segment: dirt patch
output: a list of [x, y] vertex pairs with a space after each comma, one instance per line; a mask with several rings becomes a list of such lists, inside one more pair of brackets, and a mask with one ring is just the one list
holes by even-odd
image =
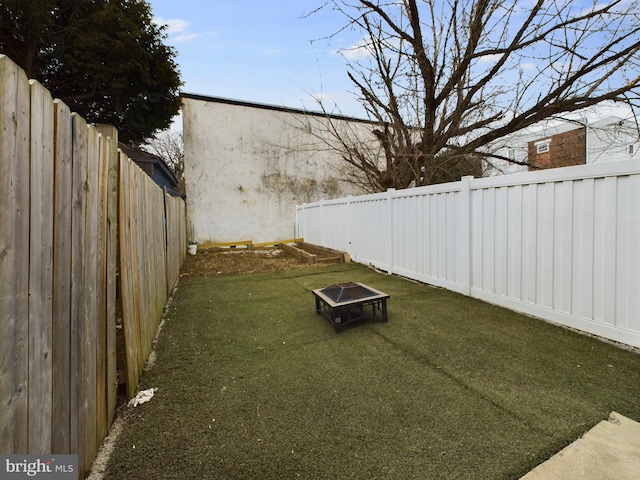
[[216, 276], [280, 271], [310, 266], [308, 264], [287, 254], [283, 251], [278, 249], [264, 250], [226, 249], [212, 250], [198, 251], [197, 255], [187, 255], [181, 271], [181, 277]]

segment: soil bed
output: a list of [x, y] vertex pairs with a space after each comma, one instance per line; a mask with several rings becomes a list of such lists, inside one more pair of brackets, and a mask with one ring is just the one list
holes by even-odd
[[187, 255], [181, 273], [181, 277], [216, 276], [280, 271], [304, 267], [309, 265], [278, 249], [262, 250], [230, 249], [212, 249], [210, 250], [198, 251], [197, 255]]

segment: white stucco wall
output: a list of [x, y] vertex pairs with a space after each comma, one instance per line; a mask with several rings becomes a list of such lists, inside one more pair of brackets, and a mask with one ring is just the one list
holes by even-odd
[[[342, 179], [347, 172], [344, 161], [317, 138], [325, 128], [326, 120], [319, 116], [308, 116], [300, 112], [206, 97], [184, 96], [183, 101], [183, 128], [185, 152], [185, 182], [187, 198], [187, 216], [193, 231], [194, 240], [201, 243], [251, 240], [256, 243], [288, 239], [294, 236], [295, 205], [324, 199], [337, 198], [362, 192]], [[372, 130], [369, 124], [354, 122], [355, 128], [366, 132]]]

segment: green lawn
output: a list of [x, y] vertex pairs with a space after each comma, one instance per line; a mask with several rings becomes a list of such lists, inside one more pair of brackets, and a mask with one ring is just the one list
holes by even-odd
[[[354, 263], [276, 273], [188, 279], [180, 282], [157, 345], [157, 361], [141, 378], [140, 389], [158, 387], [155, 398], [134, 410], [115, 446], [105, 477], [116, 479], [517, 479], [615, 411], [640, 421], [640, 355], [517, 313], [440, 289], [379, 273]], [[328, 320], [316, 315], [311, 290], [346, 281], [362, 282], [390, 294], [388, 323], [368, 321], [336, 335]]]

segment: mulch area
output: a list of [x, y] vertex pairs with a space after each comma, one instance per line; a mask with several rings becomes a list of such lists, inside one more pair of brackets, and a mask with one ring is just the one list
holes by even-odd
[[213, 249], [200, 251], [195, 255], [187, 255], [181, 271], [181, 277], [217, 276], [281, 271], [310, 266], [308, 264], [278, 249], [262, 250], [228, 249]]

